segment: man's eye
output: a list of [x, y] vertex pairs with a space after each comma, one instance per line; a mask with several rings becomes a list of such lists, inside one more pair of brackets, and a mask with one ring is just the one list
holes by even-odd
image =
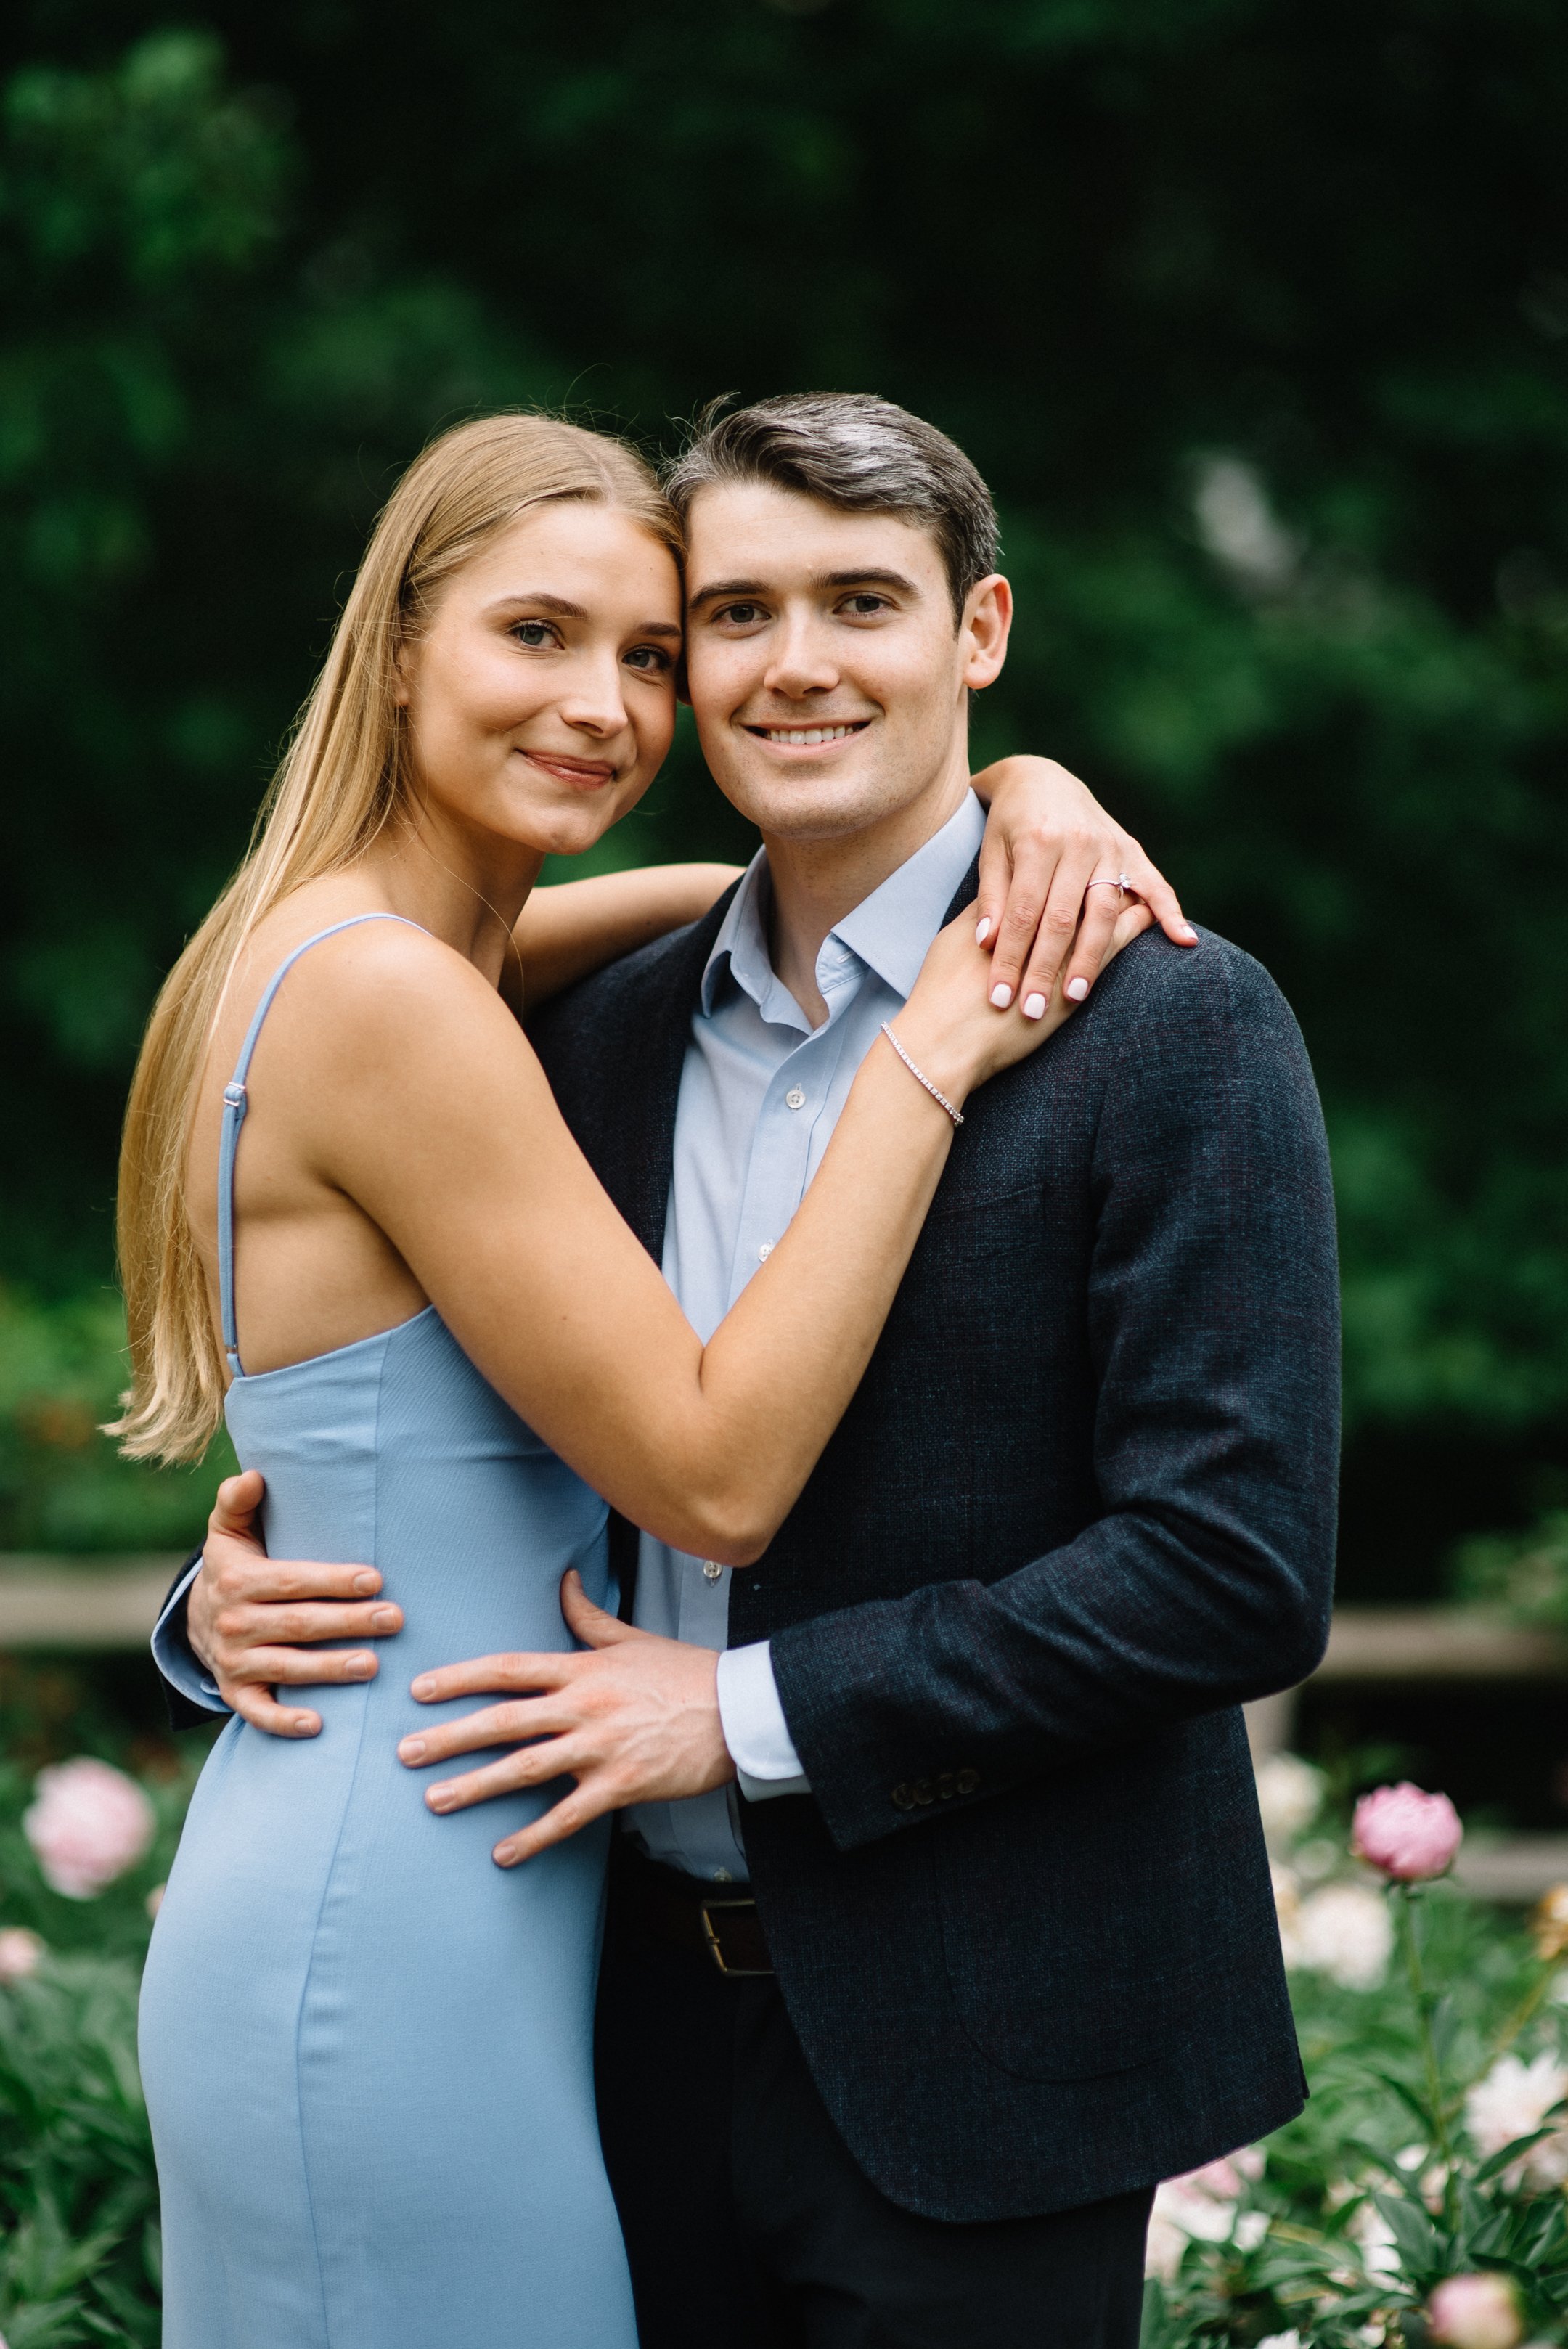
[[515, 624], [512, 632], [518, 642], [527, 648], [537, 649], [547, 648], [558, 641], [556, 633], [546, 622], [535, 619], [524, 619]]
[[884, 596], [868, 592], [853, 595], [847, 599], [844, 608], [853, 616], [873, 616], [884, 609], [890, 608], [888, 599]]
[[734, 625], [746, 626], [752, 625], [765, 616], [762, 607], [754, 604], [738, 603], [722, 607], [715, 616], [719, 619]]

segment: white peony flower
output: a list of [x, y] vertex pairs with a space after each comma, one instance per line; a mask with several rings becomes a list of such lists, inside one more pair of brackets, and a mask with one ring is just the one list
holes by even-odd
[[1299, 1902], [1285, 1947], [1287, 1964], [1324, 1973], [1343, 1987], [1356, 1990], [1375, 1989], [1384, 1979], [1393, 1950], [1393, 1928], [1385, 1896], [1366, 1884], [1346, 1883], [1322, 1887]]
[[1321, 1807], [1324, 1784], [1323, 1773], [1296, 1754], [1282, 1751], [1268, 1757], [1257, 1769], [1256, 1783], [1260, 1810], [1266, 1836], [1271, 1844], [1291, 1844], [1314, 1822]]
[[1286, 1967], [1294, 1967], [1298, 1962], [1298, 1931], [1301, 1900], [1298, 1879], [1292, 1870], [1277, 1862], [1271, 1862], [1271, 1878], [1282, 1949]]
[[1238, 2203], [1248, 2180], [1261, 2177], [1265, 2163], [1262, 2149], [1249, 2147], [1159, 2185], [1155, 2197], [1146, 2257], [1146, 2272], [1171, 2282], [1188, 2241], [1235, 2242], [1242, 2250], [1255, 2249], [1267, 2227], [1266, 2213], [1238, 2213]]
[[[46, 1952], [46, 1946], [39, 1936], [26, 1928], [15, 1927], [0, 1930], [0, 1982], [25, 1979], [36, 1972]], [[0, 2342], [0, 2349], [5, 2349], [4, 2342]]]
[[1357, 2248], [1365, 2271], [1369, 2278], [1379, 2281], [1399, 2281], [1402, 2271], [1393, 2230], [1370, 2200], [1366, 2201], [1351, 2220], [1347, 2231]]
[[[1484, 2159], [1508, 2144], [1542, 2127], [1552, 2107], [1568, 2095], [1568, 2069], [1548, 2051], [1527, 2064], [1513, 2054], [1501, 2056], [1485, 2077], [1468, 2093], [1465, 2105], [1466, 2127], [1479, 2155]], [[1563, 2122], [1505, 2173], [1505, 2182], [1511, 2188], [1525, 2180], [1542, 2189], [1568, 2183], [1568, 2122]]]

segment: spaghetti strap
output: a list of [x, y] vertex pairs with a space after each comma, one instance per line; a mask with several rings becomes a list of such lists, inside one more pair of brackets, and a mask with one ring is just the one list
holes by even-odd
[[390, 913], [375, 911], [347, 918], [316, 933], [292, 949], [267, 981], [246, 1032], [231, 1081], [224, 1088], [218, 1177], [218, 1265], [223, 1341], [228, 1367], [234, 1378], [244, 1376], [238, 1348], [234, 1268], [234, 1176], [238, 1137], [248, 1108], [246, 1080], [260, 1030], [284, 978], [296, 962], [312, 947], [346, 929], [372, 920], [393, 920], [420, 929], [423, 926]]

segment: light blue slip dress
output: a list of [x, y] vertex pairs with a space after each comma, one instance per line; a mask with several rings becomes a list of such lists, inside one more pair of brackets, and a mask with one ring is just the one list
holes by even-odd
[[624, 2249], [598, 2147], [592, 2075], [592, 2025], [608, 1821], [507, 1872], [489, 1857], [497, 1838], [535, 1818], [563, 1785], [438, 1818], [421, 1799], [438, 1772], [407, 1770], [395, 1754], [402, 1734], [483, 1701], [421, 1707], [408, 1692], [421, 1669], [503, 1650], [569, 1650], [557, 1585], [573, 1565], [600, 1603], [607, 1599], [604, 1504], [514, 1414], [461, 1350], [432, 1307], [398, 1327], [287, 1368], [245, 1377], [238, 1358], [233, 1260], [233, 1173], [251, 1055], [279, 983], [314, 937], [290, 954], [263, 994], [223, 1101], [219, 1258], [224, 1340], [234, 1378], [225, 1412], [241, 1462], [265, 1475], [265, 1537], [274, 1556], [376, 1564], [407, 1619], [369, 1684], [315, 1687], [320, 1736], [294, 1743], [230, 1719], [202, 1773], [152, 1939], [141, 2000], [140, 2050], [162, 2199], [166, 2349], [636, 2349]]

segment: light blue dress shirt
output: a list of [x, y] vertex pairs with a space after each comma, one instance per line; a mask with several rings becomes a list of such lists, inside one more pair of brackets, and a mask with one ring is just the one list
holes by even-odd
[[[665, 1277], [704, 1343], [786, 1229], [826, 1150], [861, 1061], [908, 998], [926, 953], [981, 845], [985, 812], [971, 792], [944, 827], [829, 932], [817, 957], [816, 979], [829, 1016], [816, 1030], [773, 970], [767, 945], [766, 854], [759, 851], [732, 902], [705, 968], [681, 1073], [662, 1262]], [[807, 1791], [776, 1692], [765, 1641], [722, 1655], [718, 1693], [724, 1733], [746, 1799]], [[704, 1562], [642, 1536], [633, 1617], [639, 1628], [719, 1650], [726, 1649], [730, 1572], [704, 1573]], [[706, 1879], [744, 1880], [747, 1871], [732, 1788], [681, 1801], [635, 1806], [627, 1822], [650, 1857]]]
[[[766, 936], [766, 854], [759, 851], [731, 905], [706, 966], [682, 1068], [662, 1262], [665, 1277], [704, 1343], [788, 1226], [826, 1150], [861, 1061], [909, 996], [925, 955], [981, 845], [985, 811], [971, 792], [945, 826], [828, 933], [817, 957], [816, 979], [829, 1016], [816, 1030], [772, 968]], [[777, 1695], [766, 1641], [721, 1654], [719, 1698], [723, 1731], [746, 1800], [808, 1791]], [[704, 1562], [642, 1536], [634, 1617], [639, 1628], [722, 1651], [726, 1650], [730, 1570], [704, 1573]], [[702, 1878], [738, 1882], [747, 1875], [734, 1787], [679, 1802], [636, 1806], [627, 1821], [649, 1856]], [[153, 1635], [153, 1651], [166, 1677], [197, 1703], [225, 1711], [215, 1685], [174, 1632], [174, 1612], [196, 1569], [176, 1589]]]

